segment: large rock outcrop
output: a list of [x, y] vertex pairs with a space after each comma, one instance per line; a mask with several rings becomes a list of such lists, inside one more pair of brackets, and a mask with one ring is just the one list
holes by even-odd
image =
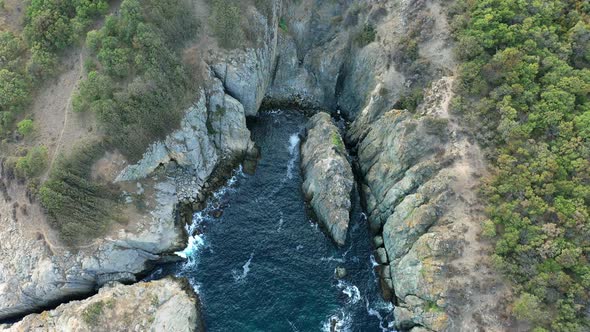
[[348, 161], [345, 147], [337, 127], [333, 123], [329, 114], [321, 112], [312, 117], [309, 122], [307, 138], [301, 148], [302, 167], [304, 176], [303, 191], [317, 217], [335, 242], [340, 245], [345, 244], [347, 234], [351, 204], [350, 198], [354, 182], [352, 170]]
[[7, 196], [0, 200], [0, 250], [3, 254], [0, 258], [0, 320], [36, 311], [74, 297], [78, 297], [94, 292], [96, 288], [112, 280], [131, 282], [135, 281], [137, 276], [149, 270], [155, 263], [169, 260], [174, 252], [184, 247], [185, 239], [183, 227], [175, 222], [173, 206], [168, 205], [175, 185], [172, 180], [166, 180], [154, 188], [154, 197], [151, 201], [151, 213], [139, 213], [130, 206], [128, 211], [133, 214], [125, 228], [113, 229], [106, 238], [93, 240], [89, 244], [76, 248], [64, 246], [55, 231], [50, 228], [38, 204], [29, 202], [24, 191], [19, 189], [17, 184], [12, 183], [7, 189]]
[[7, 325], [0, 325], [0, 331], [12, 332], [21, 331], [139, 331], [201, 332], [205, 330], [201, 318], [199, 301], [187, 281], [167, 278], [162, 280], [138, 283], [131, 286], [125, 286], [121, 284], [108, 285], [101, 289], [98, 294], [82, 301], [75, 301], [61, 305], [53, 310], [28, 316], [11, 326]]
[[[489, 255], [492, 246], [478, 238], [480, 226], [484, 217], [476, 192], [480, 176], [485, 170], [482, 153], [460, 130], [457, 120], [448, 112], [452, 93], [453, 77], [445, 77], [433, 83], [425, 93], [424, 101], [414, 113], [404, 110], [391, 110], [378, 117], [367, 126], [363, 117], [359, 117], [350, 132], [351, 140], [358, 140], [359, 167], [364, 180], [363, 189], [372, 230], [380, 235], [375, 242], [378, 248], [382, 287], [386, 295], [396, 297], [395, 317], [398, 328], [404, 330], [452, 331], [457, 330], [468, 331], [472, 330], [501, 331], [508, 328], [504, 308], [492, 298], [506, 296], [506, 288], [492, 266]], [[370, 104], [363, 112], [371, 112]]]

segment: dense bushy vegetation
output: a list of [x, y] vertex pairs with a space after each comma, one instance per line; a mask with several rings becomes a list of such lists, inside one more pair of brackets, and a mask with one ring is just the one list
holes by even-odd
[[79, 145], [69, 157], [60, 159], [51, 171], [49, 179], [40, 187], [39, 196], [53, 226], [57, 229], [65, 243], [72, 245], [81, 244], [89, 240], [105, 234], [110, 223], [113, 219], [117, 204], [114, 190], [93, 180], [91, 176], [92, 165], [105, 153], [105, 145], [98, 143]]
[[511, 0], [480, 0], [475, 1], [459, 1], [454, 24], [458, 39], [458, 53], [462, 60], [460, 90], [461, 97], [456, 104], [465, 119], [470, 119], [482, 142], [490, 148], [495, 174], [484, 190], [489, 214], [497, 229], [491, 229], [491, 222], [486, 223], [486, 234], [496, 239], [496, 262], [514, 282], [519, 293], [512, 309], [518, 318], [529, 320], [537, 327], [536, 331], [586, 331], [590, 329], [588, 314], [590, 299], [590, 36], [590, 3], [582, 0], [515, 1]]
[[38, 177], [46, 169], [48, 162], [48, 153], [46, 147], [42, 146], [36, 146], [31, 148], [25, 149], [21, 148], [16, 151], [16, 156], [8, 157], [4, 162], [4, 166], [5, 174], [8, 179], [15, 178], [22, 180], [32, 179]]
[[33, 0], [27, 5], [23, 37], [8, 31], [0, 32], [0, 137], [6, 136], [13, 128], [14, 121], [30, 100], [33, 89], [50, 75], [55, 73], [59, 53], [76, 42], [95, 17], [107, 11], [107, 0], [75, 0], [71, 1], [49, 0]]
[[100, 30], [88, 32], [87, 45], [98, 61], [97, 70], [89, 73], [87, 79], [81, 83], [79, 92], [73, 101], [74, 111], [95, 111], [114, 145], [131, 159], [138, 159], [150, 143], [163, 137], [180, 124], [183, 109], [194, 97], [195, 81], [191, 75], [191, 70], [184, 65], [181, 58], [182, 43], [195, 35], [197, 27], [189, 5], [186, 1], [166, 0], [124, 0], [117, 15], [108, 16], [104, 25]]
[[25, 155], [17, 159], [16, 164], [16, 169], [18, 177], [27, 178], [32, 178], [40, 175], [44, 171], [47, 166], [48, 160], [48, 154], [47, 149], [43, 146], [38, 146], [28, 149]]

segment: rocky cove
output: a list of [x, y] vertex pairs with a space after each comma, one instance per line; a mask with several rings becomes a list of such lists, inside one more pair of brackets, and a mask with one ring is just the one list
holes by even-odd
[[[347, 220], [350, 207], [350, 230], [343, 246], [337, 246], [322, 230], [327, 228], [315, 222], [306, 206], [302, 186], [300, 145], [305, 146], [299, 137], [305, 131], [307, 119], [300, 111], [274, 111], [263, 112], [248, 123], [261, 156], [255, 174], [247, 175], [239, 168], [224, 187], [215, 192], [208, 201], [205, 209], [196, 212], [188, 229], [191, 236], [188, 247], [179, 255], [186, 257], [188, 261], [161, 266], [149, 279], [162, 277], [170, 274], [188, 278], [199, 293], [204, 308], [203, 317], [208, 331], [284, 331], [345, 330], [380, 331], [387, 328], [392, 306], [382, 300], [373, 266], [367, 220], [360, 207], [358, 194], [346, 193], [343, 197], [352, 201], [346, 210]], [[337, 277], [334, 271], [338, 269], [343, 272]]]
[[[204, 87], [177, 130], [161, 141], [154, 142], [139, 162], [129, 165], [115, 158], [102, 159], [113, 181], [126, 187], [124, 195], [129, 203], [141, 201], [143, 208], [129, 227], [113, 230], [107, 237], [75, 251], [53, 244], [51, 234], [31, 230], [7, 201], [2, 204], [2, 252], [6, 253], [0, 260], [0, 320], [30, 314], [75, 297], [89, 296], [106, 284], [131, 302], [137, 296], [154, 306], [141, 311], [146, 316], [137, 329], [201, 330], [200, 315], [215, 330], [318, 330], [327, 321], [328, 330], [409, 330], [414, 331], [503, 330], [507, 320], [497, 298], [504, 289], [487, 263], [486, 247], [476, 239], [482, 214], [473, 189], [484, 167], [478, 147], [469, 140], [449, 110], [454, 72], [451, 40], [442, 1], [271, 1], [271, 12], [263, 15], [252, 6], [247, 14], [258, 39], [254, 46], [230, 51], [213, 47], [205, 52]], [[217, 199], [230, 200], [219, 221], [213, 221], [202, 230], [185, 229], [186, 205], [199, 210], [234, 168], [245, 160], [248, 167], [260, 154], [254, 142], [264, 135], [280, 135], [264, 142], [288, 154], [268, 153], [284, 158], [266, 171], [264, 145], [258, 170], [280, 178], [286, 169], [298, 175], [298, 165], [289, 165], [289, 129], [249, 130], [246, 117], [263, 119], [272, 124], [272, 115], [258, 113], [263, 103], [268, 106], [294, 105], [312, 115], [301, 151], [302, 177], [287, 183], [285, 202], [275, 203], [288, 210], [272, 210], [266, 198], [282, 188], [274, 182], [238, 175], [236, 192]], [[235, 300], [244, 290], [232, 288], [255, 279], [254, 267], [270, 271], [255, 281], [262, 284], [276, 272], [258, 260], [266, 255], [270, 263], [289, 264], [280, 259], [297, 256], [298, 246], [314, 269], [302, 270], [318, 279], [316, 287], [299, 294], [296, 280], [285, 278], [302, 300], [290, 304], [305, 309], [291, 320], [286, 314], [272, 326], [274, 317], [262, 316], [247, 324], [252, 316], [240, 306], [218, 307], [216, 300], [233, 292]], [[58, 329], [56, 319], [72, 329], [90, 329], [89, 323], [76, 320], [74, 312], [90, 308], [109, 289], [105, 288], [77, 307], [75, 301], [1, 329], [26, 330], [31, 318], [49, 329]], [[254, 231], [276, 233], [281, 221], [304, 239], [276, 240], [274, 249], [245, 247], [243, 252], [230, 244], [257, 240]], [[277, 224], [257, 230], [256, 215], [233, 225], [242, 229], [235, 238], [217, 225], [246, 212], [231, 209], [245, 203]], [[152, 315], [162, 308], [159, 294], [156, 302], [151, 292], [136, 292], [137, 287], [165, 287], [177, 293], [180, 308], [193, 306], [195, 310], [173, 311], [175, 315]], [[187, 277], [204, 293], [203, 315], [198, 311], [194, 294], [171, 279], [127, 286], [146, 276], [157, 267], [161, 268], [151, 278], [172, 273]], [[203, 249], [191, 271], [191, 253], [185, 253], [189, 263], [162, 265], [179, 259], [175, 253], [185, 249], [187, 236], [194, 243], [202, 235], [220, 242], [227, 236], [228, 248], [212, 242], [212, 247]], [[414, 85], [426, 87], [423, 100], [413, 112], [397, 107], [399, 101]], [[421, 62], [417, 64], [404, 56], [404, 36], [415, 33]], [[321, 226], [335, 242], [328, 241], [308, 223], [302, 199], [305, 195]], [[342, 264], [352, 276], [356, 292], [343, 281], [334, 280], [334, 269]], [[341, 115], [350, 122], [342, 132], [333, 128], [332, 119], [319, 110]], [[267, 285], [281, 303], [293, 301], [283, 287]], [[227, 250], [232, 266], [216, 266], [216, 252]], [[173, 328], [157, 319], [150, 322], [150, 317], [162, 317], [184, 323]], [[351, 310], [357, 319], [348, 325], [342, 310]], [[229, 270], [236, 277], [225, 280], [214, 272]], [[258, 194], [240, 191], [249, 186], [263, 186]], [[255, 300], [260, 293], [250, 293], [248, 306], [262, 305]], [[372, 274], [371, 251], [375, 251], [375, 280]], [[391, 307], [377, 298], [376, 280], [381, 294]], [[299, 118], [290, 129], [306, 126]], [[8, 187], [8, 195], [17, 195], [16, 188]], [[366, 219], [361, 216], [360, 201], [366, 210]], [[205, 276], [192, 279], [190, 272], [201, 273]], [[351, 166], [345, 146], [353, 152]], [[350, 247], [352, 260], [343, 259]], [[309, 301], [313, 294], [320, 298], [317, 303]], [[41, 215], [39, 207], [28, 215]], [[259, 199], [267, 206], [252, 205]], [[357, 290], [366, 298], [355, 299]], [[358, 182], [351, 181], [354, 168]], [[300, 319], [314, 317], [309, 324]], [[360, 199], [352, 194], [358, 188]]]

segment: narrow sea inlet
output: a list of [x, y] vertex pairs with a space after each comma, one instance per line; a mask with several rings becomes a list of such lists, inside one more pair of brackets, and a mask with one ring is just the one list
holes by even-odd
[[[188, 278], [201, 297], [205, 322], [208, 331], [392, 331], [386, 328], [391, 306], [382, 300], [373, 267], [367, 221], [361, 209], [358, 196], [355, 191], [351, 222], [346, 246], [339, 248], [325, 234], [309, 213], [301, 189], [302, 180], [299, 164], [300, 135], [304, 133], [307, 118], [299, 111], [276, 111], [262, 113], [250, 121], [249, 126], [254, 140], [261, 150], [261, 157], [255, 175], [245, 175], [238, 169], [226, 186], [215, 193], [204, 210], [195, 213], [193, 223], [189, 228], [191, 236], [187, 249], [181, 253], [188, 259], [181, 263], [161, 267], [152, 278], [171, 274]], [[337, 267], [344, 267], [347, 272], [345, 277], [339, 280], [335, 278], [334, 272]]]

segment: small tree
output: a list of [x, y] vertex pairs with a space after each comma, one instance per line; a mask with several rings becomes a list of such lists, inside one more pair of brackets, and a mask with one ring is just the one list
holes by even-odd
[[20, 134], [24, 136], [28, 136], [32, 133], [34, 129], [34, 125], [32, 120], [30, 119], [26, 119], [21, 121], [17, 124], [17, 130]]
[[48, 155], [47, 148], [43, 146], [36, 146], [38, 147], [31, 148], [24, 157], [21, 157], [17, 160], [16, 165], [17, 174], [22, 177], [32, 178], [38, 176], [44, 171], [47, 166], [48, 162]]
[[518, 299], [514, 303], [513, 312], [518, 319], [530, 321], [534, 323], [538, 323], [542, 321], [544, 317], [544, 314], [540, 307], [540, 302], [538, 298], [534, 295], [527, 293], [522, 293]]

